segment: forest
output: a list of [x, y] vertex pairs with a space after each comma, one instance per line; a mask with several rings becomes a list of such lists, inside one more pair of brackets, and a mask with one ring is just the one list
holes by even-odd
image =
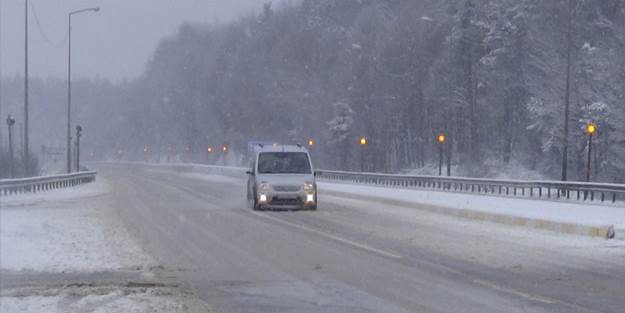
[[[182, 24], [175, 35], [162, 39], [140, 78], [112, 83], [105, 79], [77, 79], [74, 84], [75, 122], [84, 126], [84, 157], [91, 160], [134, 160], [195, 162], [244, 166], [250, 140], [289, 144], [313, 142], [312, 152], [316, 168], [418, 174], [437, 174], [441, 150], [453, 176], [562, 180], [564, 162], [569, 180], [585, 180], [589, 136], [585, 132], [586, 123], [596, 123], [598, 131], [593, 137], [592, 181], [625, 183], [625, 2], [616, 0], [304, 0], [285, 5], [265, 3], [260, 14], [244, 16], [233, 22], [209, 24]], [[33, 146], [65, 146], [65, 80], [36, 78], [32, 81]], [[0, 172], [6, 174], [6, 114], [12, 114], [21, 122], [23, 82], [19, 76], [2, 78], [2, 118]], [[439, 133], [447, 136], [444, 145], [436, 141]], [[362, 136], [368, 139], [366, 147], [358, 144]]]

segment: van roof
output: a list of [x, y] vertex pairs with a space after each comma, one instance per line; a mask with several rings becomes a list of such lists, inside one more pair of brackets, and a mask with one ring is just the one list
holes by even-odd
[[296, 145], [266, 145], [259, 148], [258, 151], [259, 153], [266, 152], [308, 152], [308, 150], [302, 146]]

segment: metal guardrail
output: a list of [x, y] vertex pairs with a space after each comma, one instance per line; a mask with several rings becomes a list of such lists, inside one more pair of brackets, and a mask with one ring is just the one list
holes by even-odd
[[550, 181], [524, 181], [451, 177], [399, 175], [318, 170], [316, 172], [319, 179], [331, 181], [339, 181], [355, 183], [412, 189], [425, 189], [445, 191], [517, 197], [526, 197], [540, 199], [563, 199], [585, 201], [615, 202], [625, 200], [625, 184], [619, 184]]
[[96, 175], [96, 171], [90, 171], [86, 172], [67, 174], [38, 177], [15, 179], [4, 179], [0, 180], [0, 196], [4, 196], [25, 193], [33, 193], [50, 190], [70, 187], [95, 181]]

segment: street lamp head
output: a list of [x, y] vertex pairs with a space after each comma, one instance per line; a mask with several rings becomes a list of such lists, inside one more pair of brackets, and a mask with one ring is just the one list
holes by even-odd
[[586, 125], [586, 131], [590, 136], [594, 135], [594, 134], [597, 130], [597, 125], [593, 123], [590, 123]]
[[15, 123], [15, 118], [11, 115], [10, 114], [7, 118], [7, 125], [9, 126], [13, 126]]
[[446, 138], [445, 134], [439, 134], [437, 138], [438, 142], [442, 144], [445, 143], [446, 139]]
[[363, 146], [367, 145], [368, 142], [367, 138], [363, 136], [363, 137], [360, 138], [359, 142], [361, 146]]
[[313, 139], [309, 139], [308, 141], [308, 145], [309, 147], [313, 147], [315, 143]]
[[223, 145], [225, 146], [222, 146], [222, 150], [225, 154], [228, 150], [228, 149], [227, 145]]
[[208, 153], [212, 153], [213, 150], [212, 147], [209, 146], [207, 150]]
[[76, 131], [79, 132], [81, 132], [83, 130], [81, 126], [79, 125], [76, 126]]

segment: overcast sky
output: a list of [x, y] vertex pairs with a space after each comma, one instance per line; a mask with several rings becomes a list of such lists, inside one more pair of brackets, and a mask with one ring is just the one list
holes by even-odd
[[[67, 74], [67, 12], [74, 10], [97, 6], [102, 8], [99, 13], [88, 12], [73, 16], [73, 72], [75, 76], [105, 77], [116, 81], [125, 78], [131, 79], [141, 74], [147, 61], [161, 38], [176, 32], [178, 26], [184, 21], [203, 22], [210, 23], [216, 21], [225, 22], [247, 13], [258, 11], [267, 0], [30, 0], [30, 74], [45, 77], [53, 76], [65, 78]], [[3, 75], [22, 74], [24, 69], [24, 0], [0, 0], [1, 11], [1, 62]]]

